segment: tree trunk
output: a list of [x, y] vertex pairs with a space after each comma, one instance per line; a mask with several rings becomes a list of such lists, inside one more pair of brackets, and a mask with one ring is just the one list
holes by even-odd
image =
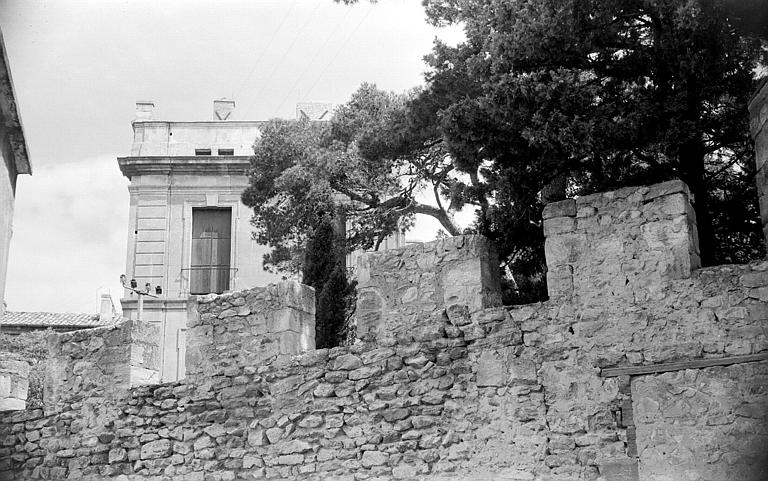
[[333, 222], [334, 231], [336, 239], [337, 246], [336, 250], [339, 257], [338, 262], [341, 267], [346, 270], [346, 255], [347, 251], [346, 240], [346, 208], [343, 204], [337, 206]]

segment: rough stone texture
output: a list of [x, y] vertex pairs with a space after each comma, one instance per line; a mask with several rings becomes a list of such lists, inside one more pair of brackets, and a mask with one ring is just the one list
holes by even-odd
[[466, 306], [470, 313], [500, 304], [499, 287], [498, 256], [489, 241], [481, 236], [459, 236], [403, 248], [363, 254], [357, 261], [358, 296], [356, 314], [358, 338], [368, 340], [406, 335], [421, 328], [436, 324], [432, 316], [440, 316], [444, 307], [452, 305]]
[[647, 187], [630, 187], [610, 192], [600, 193], [560, 202], [545, 210], [544, 231], [546, 237], [545, 248], [548, 270], [547, 279], [550, 298], [573, 298], [574, 302], [585, 304], [603, 301], [644, 302], [663, 297], [663, 292], [670, 280], [688, 277], [700, 264], [694, 213], [689, 201], [690, 195], [686, 184], [676, 180]]
[[315, 348], [315, 302], [314, 289], [293, 281], [279, 283], [224, 295], [191, 296], [188, 304], [187, 329], [186, 376], [194, 380], [248, 366], [268, 365], [274, 362], [281, 363], [292, 356]]
[[[441, 304], [427, 300], [402, 315], [416, 317], [412, 331], [330, 350], [311, 350], [294, 357], [262, 356], [257, 351], [275, 342], [266, 334], [241, 328], [230, 336], [227, 323], [242, 324], [245, 309], [268, 316], [290, 304], [268, 292], [306, 299], [275, 287], [212, 298], [198, 304], [198, 320], [212, 327], [211, 345], [199, 345], [207, 366], [181, 382], [134, 388], [123, 397], [92, 403], [86, 390], [56, 412], [26, 411], [0, 417], [0, 479], [169, 480], [388, 480], [393, 479], [582, 481], [711, 479], [739, 481], [766, 478], [767, 361], [653, 375], [602, 378], [602, 368], [768, 352], [768, 260], [741, 266], [712, 267], [663, 278], [666, 287], [647, 301], [610, 292], [610, 284], [579, 284], [573, 299], [560, 298], [527, 306], [478, 308], [459, 303]], [[637, 292], [648, 292], [642, 278], [660, 279], [661, 253], [642, 253], [643, 243], [632, 244], [638, 223], [628, 217], [629, 227], [614, 222], [615, 238], [645, 260], [632, 277]], [[677, 187], [664, 184], [614, 196], [620, 199], [661, 191], [648, 202], [675, 196]], [[423, 245], [413, 254], [397, 251], [375, 262], [395, 266], [405, 259], [419, 259]], [[397, 285], [394, 266], [386, 278]], [[238, 335], [248, 340], [234, 346]], [[444, 273], [450, 263], [434, 269]], [[248, 303], [251, 293], [261, 300]], [[99, 386], [91, 387], [98, 400]]]
[[632, 382], [634, 421], [637, 428], [637, 447], [641, 458], [640, 473], [643, 480], [654, 481], [690, 480], [715, 481], [727, 479], [757, 481], [768, 479], [768, 432], [764, 429], [768, 423], [768, 362], [757, 362], [731, 366], [673, 372], [639, 377]]
[[30, 366], [27, 362], [9, 357], [0, 357], [0, 412], [7, 411], [24, 410], [26, 406], [27, 395], [28, 391]]
[[749, 106], [750, 118], [750, 130], [755, 142], [756, 176], [756, 180], [761, 217], [766, 244], [768, 246], [768, 170], [765, 166], [768, 159], [768, 118], [768, 82], [764, 82], [761, 89], [757, 92], [751, 101]]
[[52, 333], [48, 338], [49, 357], [46, 361], [47, 365], [44, 399], [46, 408], [52, 410], [62, 410], [67, 406], [87, 398], [92, 403], [96, 398], [105, 401], [119, 398], [118, 394], [134, 386], [159, 382], [159, 351], [160, 333], [157, 326], [139, 321], [123, 320], [113, 326], [62, 333]]

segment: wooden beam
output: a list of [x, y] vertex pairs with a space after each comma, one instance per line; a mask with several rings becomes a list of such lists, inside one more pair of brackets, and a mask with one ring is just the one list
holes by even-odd
[[614, 377], [628, 375], [628, 376], [650, 374], [691, 369], [698, 369], [716, 366], [723, 366], [742, 363], [763, 361], [768, 360], [768, 352], [755, 354], [718, 358], [698, 359], [685, 361], [655, 364], [649, 365], [607, 368], [601, 370], [601, 377]]

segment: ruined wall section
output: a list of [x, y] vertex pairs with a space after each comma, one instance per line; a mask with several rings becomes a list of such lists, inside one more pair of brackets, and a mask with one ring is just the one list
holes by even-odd
[[692, 271], [700, 266], [695, 216], [690, 203], [690, 194], [686, 185], [678, 180], [645, 187], [632, 187], [570, 199], [548, 205], [543, 211], [548, 288], [551, 299], [570, 299], [583, 305], [619, 302], [629, 304], [646, 302], [661, 298], [670, 280], [688, 277]]
[[498, 256], [488, 239], [477, 235], [446, 238], [438, 241], [361, 255], [356, 266], [358, 297], [356, 310], [357, 338], [368, 340], [404, 337], [426, 324], [434, 322], [433, 316], [441, 316], [444, 308], [451, 305], [464, 306], [472, 313], [484, 308], [500, 305]]
[[193, 296], [188, 303], [186, 375], [193, 382], [200, 382], [215, 375], [245, 367], [266, 366], [275, 362], [279, 364], [291, 357], [315, 348], [315, 302], [314, 289], [294, 281], [288, 281], [224, 295]]
[[[256, 479], [352, 481], [362, 479], [498, 479], [546, 481], [663, 479], [664, 472], [696, 479], [765, 480], [768, 458], [753, 446], [764, 445], [768, 345], [765, 327], [768, 320], [768, 262], [685, 271], [685, 252], [693, 259], [692, 236], [681, 236], [679, 215], [633, 217], [629, 208], [610, 218], [621, 249], [600, 263], [599, 241], [611, 237], [607, 229], [572, 260], [574, 287], [569, 296], [527, 306], [484, 308], [475, 296], [443, 298], [442, 305], [428, 296], [423, 305], [391, 302], [416, 284], [396, 281], [397, 265], [409, 276], [417, 272], [404, 266], [435, 261], [436, 243], [416, 248], [425, 256], [398, 251], [373, 261], [390, 266], [387, 274], [367, 281], [387, 302], [375, 312], [397, 334], [363, 336], [376, 341], [289, 357], [271, 349], [278, 341], [250, 323], [261, 315], [275, 320], [286, 307], [306, 304], [280, 298], [306, 297], [276, 287], [199, 300], [193, 327], [209, 327], [198, 358], [208, 360], [183, 383], [135, 388], [123, 402], [109, 404], [109, 417], [89, 415], [76, 400], [63, 413], [24, 412], [0, 419], [0, 479], [44, 479], [209, 480]], [[673, 184], [654, 187], [669, 194], [650, 196], [651, 186], [600, 197], [618, 199], [616, 208], [637, 205], [653, 214], [678, 201], [685, 191]], [[683, 257], [665, 257], [664, 248], [644, 254], [643, 226], [654, 223], [663, 240], [671, 240]], [[623, 270], [625, 290], [618, 282], [592, 285], [591, 271], [616, 276], [625, 258], [642, 260], [635, 271]], [[482, 269], [463, 267], [461, 273], [475, 273], [461, 284], [492, 293]], [[723, 361], [737, 364], [688, 370], [670, 362]], [[445, 273], [464, 260], [456, 249], [431, 271]], [[392, 313], [399, 309], [415, 323], [410, 331]], [[612, 369], [645, 368], [640, 374], [608, 375]], [[645, 274], [665, 285], [660, 291], [642, 282]], [[673, 372], [656, 374], [659, 365]], [[272, 355], [258, 358], [261, 347]], [[595, 212], [610, 212], [607, 203]], [[249, 342], [232, 345], [241, 336]], [[98, 420], [82, 425], [80, 419]]]
[[768, 162], [768, 81], [764, 80], [762, 86], [754, 96], [749, 104], [750, 120], [750, 128], [751, 134], [755, 142], [756, 180], [760, 212], [764, 236], [768, 247], [768, 167], [765, 166]]
[[160, 332], [157, 326], [140, 321], [124, 320], [113, 326], [51, 334], [48, 339], [49, 356], [47, 362], [44, 399], [46, 410], [62, 411], [72, 404], [88, 400], [112, 401], [124, 397], [130, 387], [159, 382], [160, 352]]

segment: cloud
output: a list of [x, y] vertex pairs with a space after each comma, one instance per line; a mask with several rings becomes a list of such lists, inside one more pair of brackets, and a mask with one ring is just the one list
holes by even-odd
[[9, 310], [22, 311], [77, 312], [93, 313], [97, 311], [98, 292], [110, 290], [116, 299], [121, 293], [117, 280], [125, 267], [129, 198], [127, 190], [128, 181], [120, 174], [115, 157], [101, 156], [77, 162], [56, 165], [34, 166], [34, 176], [20, 176], [18, 184], [6, 290], [6, 300]]

